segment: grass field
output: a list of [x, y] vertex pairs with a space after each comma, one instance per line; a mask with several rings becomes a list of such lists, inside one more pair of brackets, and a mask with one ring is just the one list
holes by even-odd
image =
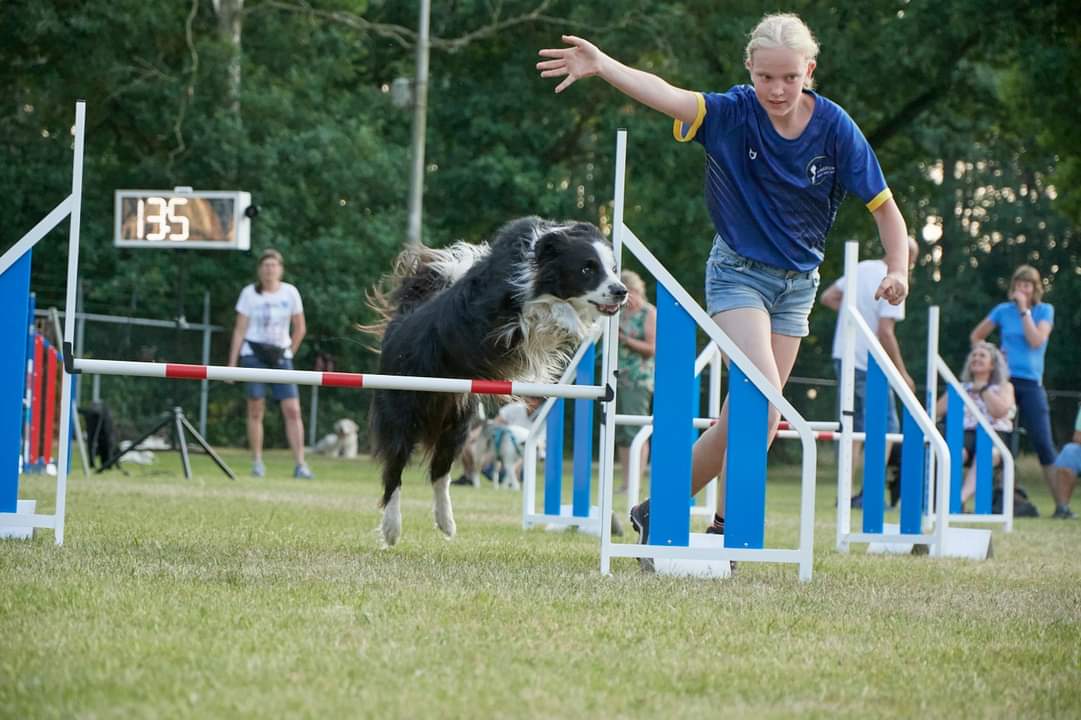
[[[815, 575], [811, 584], [798, 583], [795, 567], [741, 565], [737, 577], [723, 582], [642, 576], [633, 561], [616, 560], [611, 578], [599, 576], [597, 539], [582, 534], [520, 530], [520, 495], [486, 488], [453, 488], [459, 537], [446, 543], [432, 525], [429, 488], [415, 473], [406, 479], [403, 542], [389, 552], [377, 548], [376, 475], [368, 461], [314, 461], [315, 481], [286, 480], [291, 466], [283, 454], [268, 457], [271, 479], [227, 481], [205, 458], [195, 458], [196, 479], [184, 481], [175, 454], [159, 453], [157, 466], [72, 480], [65, 547], [41, 531], [33, 542], [0, 542], [0, 718], [278, 717], [656, 717], [1081, 717], [1081, 521], [1019, 520], [1012, 535], [995, 534], [995, 558], [986, 562], [838, 554], [833, 551], [833, 488], [827, 467], [818, 486]], [[771, 470], [768, 543], [794, 542], [797, 492], [795, 471]], [[52, 478], [24, 478], [23, 495], [51, 508]], [[1052, 505], [1036, 484], [1036, 467], [1023, 463], [1020, 475], [1046, 516]], [[243, 451], [224, 453], [237, 470], [248, 469]]]

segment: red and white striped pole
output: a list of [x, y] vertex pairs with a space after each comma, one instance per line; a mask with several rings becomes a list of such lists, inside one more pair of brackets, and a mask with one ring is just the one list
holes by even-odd
[[440, 378], [355, 373], [247, 368], [221, 366], [155, 363], [74, 358], [74, 371], [89, 374], [149, 377], [175, 379], [229, 381], [311, 385], [316, 386], [410, 391], [570, 398], [575, 399], [597, 399], [606, 397], [608, 391], [602, 386], [519, 382], [501, 380]]

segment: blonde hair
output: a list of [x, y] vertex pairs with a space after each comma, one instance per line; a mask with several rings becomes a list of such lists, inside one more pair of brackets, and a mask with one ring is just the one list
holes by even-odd
[[988, 381], [988, 385], [1001, 385], [1009, 380], [1009, 370], [1003, 353], [993, 344], [985, 341], [981, 341], [973, 346], [966, 358], [961, 378], [963, 382], [971, 382], [972, 378], [970, 367], [972, 356], [978, 351], [982, 350], [991, 354], [992, 368]]
[[621, 273], [621, 280], [628, 289], [636, 292], [645, 298], [646, 287], [644, 282], [640, 276], [635, 272], [630, 270], [623, 270]]
[[1012, 275], [1008, 290], [1008, 298], [1011, 296], [1015, 286], [1018, 281], [1029, 281], [1033, 283], [1032, 304], [1035, 305], [1040, 303], [1042, 299], [1044, 289], [1039, 271], [1034, 267], [1026, 264], [1018, 267]]
[[[748, 63], [752, 62], [754, 52], [759, 49], [787, 48], [800, 54], [808, 61], [815, 60], [820, 49], [812, 32], [799, 16], [789, 13], [779, 13], [764, 16], [751, 33], [745, 52], [745, 58]], [[813, 78], [804, 78], [804, 87], [810, 90], [813, 86]]]

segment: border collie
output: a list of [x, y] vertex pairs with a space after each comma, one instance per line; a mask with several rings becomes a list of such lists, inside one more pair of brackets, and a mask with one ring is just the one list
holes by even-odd
[[[587, 223], [558, 223], [527, 216], [500, 227], [489, 243], [474, 245], [460, 241], [446, 249], [409, 248], [400, 255], [392, 274], [384, 281], [391, 289], [370, 292], [369, 301], [383, 321], [363, 329], [381, 337], [379, 373], [392, 375], [541, 382], [555, 382], [578, 344], [601, 315], [614, 315], [626, 300], [627, 290], [618, 278], [611, 246], [595, 226]], [[436, 526], [450, 539], [456, 532], [449, 492], [451, 466], [463, 447], [478, 400], [475, 395], [400, 391], [373, 391], [371, 430], [375, 456], [381, 464], [383, 485], [381, 534], [386, 546], [395, 545], [401, 534], [400, 488], [402, 472], [418, 444], [429, 454]]]

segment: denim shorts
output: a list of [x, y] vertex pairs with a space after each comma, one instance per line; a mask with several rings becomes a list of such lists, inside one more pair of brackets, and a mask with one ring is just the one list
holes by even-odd
[[1069, 443], [1064, 445], [1054, 463], [1057, 467], [1065, 468], [1077, 475], [1081, 474], [1081, 444], [1073, 443]]
[[[246, 396], [250, 399], [265, 399], [267, 386], [269, 387], [273, 399], [277, 401], [299, 397], [299, 392], [296, 384], [285, 384], [250, 382], [246, 384]], [[276, 368], [271, 368], [260, 360], [254, 355], [240, 355], [239, 360], [240, 367], [249, 368], [293, 370], [293, 365], [291, 359], [282, 357]]]
[[820, 281], [818, 269], [802, 272], [777, 268], [743, 257], [730, 248], [718, 234], [715, 239], [707, 264], [705, 288], [708, 313], [712, 316], [724, 311], [745, 308], [761, 309], [769, 315], [772, 333], [792, 337], [806, 337], [809, 333], [808, 318], [814, 303]]

